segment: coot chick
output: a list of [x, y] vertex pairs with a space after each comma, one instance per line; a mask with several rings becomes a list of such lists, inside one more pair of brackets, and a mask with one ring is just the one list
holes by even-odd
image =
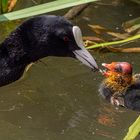
[[27, 65], [40, 59], [47, 56], [51, 56], [70, 57], [76, 58], [82, 62], [86, 65], [95, 70], [99, 69], [94, 59], [86, 49], [85, 49], [83, 44], [81, 31], [79, 27], [74, 25], [62, 17], [61, 16], [45, 15], [43, 16], [35, 17], [28, 20], [23, 23], [12, 32], [0, 45], [0, 86], [6, 85], [14, 81], [15, 81], [21, 77]]
[[103, 71], [103, 76], [104, 74], [105, 78], [102, 82], [99, 89], [100, 94], [107, 100], [114, 105], [121, 106], [123, 106], [130, 109], [140, 111], [140, 74], [132, 74], [133, 70], [132, 69], [132, 65], [127, 62], [113, 62], [109, 64], [103, 63], [102, 65], [107, 69]]

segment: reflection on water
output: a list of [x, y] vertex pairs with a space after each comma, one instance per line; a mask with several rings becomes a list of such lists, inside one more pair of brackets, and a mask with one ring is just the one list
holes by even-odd
[[[129, 126], [137, 117], [139, 113], [122, 108], [117, 108], [109, 104], [98, 95], [98, 87], [103, 77], [98, 73], [94, 73], [89, 69], [77, 61], [70, 58], [59, 58], [49, 57], [42, 60], [45, 64], [39, 62], [33, 65], [27, 73], [24, 78], [10, 85], [0, 88], [0, 139], [5, 140], [81, 140], [115, 140], [122, 139], [126, 133]], [[115, 7], [108, 5], [104, 6], [100, 5], [92, 5], [83, 12], [81, 16], [72, 22], [78, 24], [86, 35], [93, 34], [88, 30], [87, 23], [93, 23], [102, 25], [115, 31], [117, 25], [121, 29], [121, 22], [131, 18], [126, 13], [131, 11], [133, 17], [138, 16], [137, 12], [138, 6], [130, 4], [127, 6], [123, 5]], [[94, 54], [100, 66], [101, 62], [122, 61], [128, 61], [133, 64], [135, 72], [139, 72], [139, 60], [140, 54], [102, 54]], [[1, 24], [1, 28], [0, 32], [1, 36], [0, 40], [2, 41], [9, 32], [18, 25], [20, 21], [5, 23]], [[124, 15], [121, 14], [120, 9], [124, 11]], [[125, 7], [126, 11], [123, 10]], [[103, 13], [105, 13], [103, 17]]]

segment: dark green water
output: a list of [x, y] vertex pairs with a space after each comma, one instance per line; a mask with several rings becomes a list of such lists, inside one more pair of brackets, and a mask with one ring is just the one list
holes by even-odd
[[[89, 69], [74, 59], [68, 58], [61, 58], [49, 57], [42, 60], [46, 65], [40, 62], [33, 65], [25, 75], [24, 78], [10, 85], [0, 88], [0, 140], [113, 140], [121, 140], [126, 133], [131, 123], [138, 117], [139, 113], [122, 108], [117, 108], [109, 104], [98, 96], [98, 87], [103, 77], [98, 73], [94, 73]], [[104, 1], [106, 5], [92, 5], [88, 8], [77, 18], [73, 22], [81, 27], [84, 35], [91, 35], [92, 33], [87, 26], [87, 24], [99, 24], [108, 28], [114, 31], [118, 30], [121, 32], [121, 24], [125, 21], [140, 16], [139, 10], [140, 10], [139, 6], [129, 3], [122, 4], [118, 6], [112, 6], [109, 4], [113, 1]], [[140, 71], [140, 54], [99, 54], [93, 52], [94, 55], [99, 65], [103, 62], [122, 61], [127, 61], [132, 63], [134, 68], [134, 72], [137, 73]], [[10, 31], [14, 29], [19, 24], [19, 20], [15, 22], [5, 23], [0, 24], [1, 28], [0, 33], [1, 38], [0, 39], [2, 41]], [[132, 43], [128, 45], [134, 46], [138, 45], [138, 43]], [[130, 13], [133, 16], [129, 16]], [[64, 11], [58, 12], [63, 13]]]

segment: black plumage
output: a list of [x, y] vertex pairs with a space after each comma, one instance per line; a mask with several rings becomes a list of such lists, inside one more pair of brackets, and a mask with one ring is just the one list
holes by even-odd
[[73, 25], [62, 17], [61, 16], [57, 16], [49, 15], [51, 16], [43, 15], [45, 16], [41, 16], [33, 18], [32, 18], [24, 22], [19, 26], [1, 43], [0, 48], [0, 86], [2, 86], [10, 83], [14, 81], [15, 81], [21, 77], [27, 65], [40, 59], [47, 56], [67, 56], [71, 57], [76, 58], [75, 54], [73, 52], [76, 50], [80, 50], [80, 49], [75, 40], [73, 33]]

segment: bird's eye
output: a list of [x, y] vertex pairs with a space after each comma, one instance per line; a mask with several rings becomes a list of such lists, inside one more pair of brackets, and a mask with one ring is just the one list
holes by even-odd
[[69, 41], [69, 37], [65, 36], [64, 35], [63, 39], [66, 43], [67, 42]]
[[122, 72], [122, 67], [119, 65], [117, 65], [115, 69], [116, 72]]

